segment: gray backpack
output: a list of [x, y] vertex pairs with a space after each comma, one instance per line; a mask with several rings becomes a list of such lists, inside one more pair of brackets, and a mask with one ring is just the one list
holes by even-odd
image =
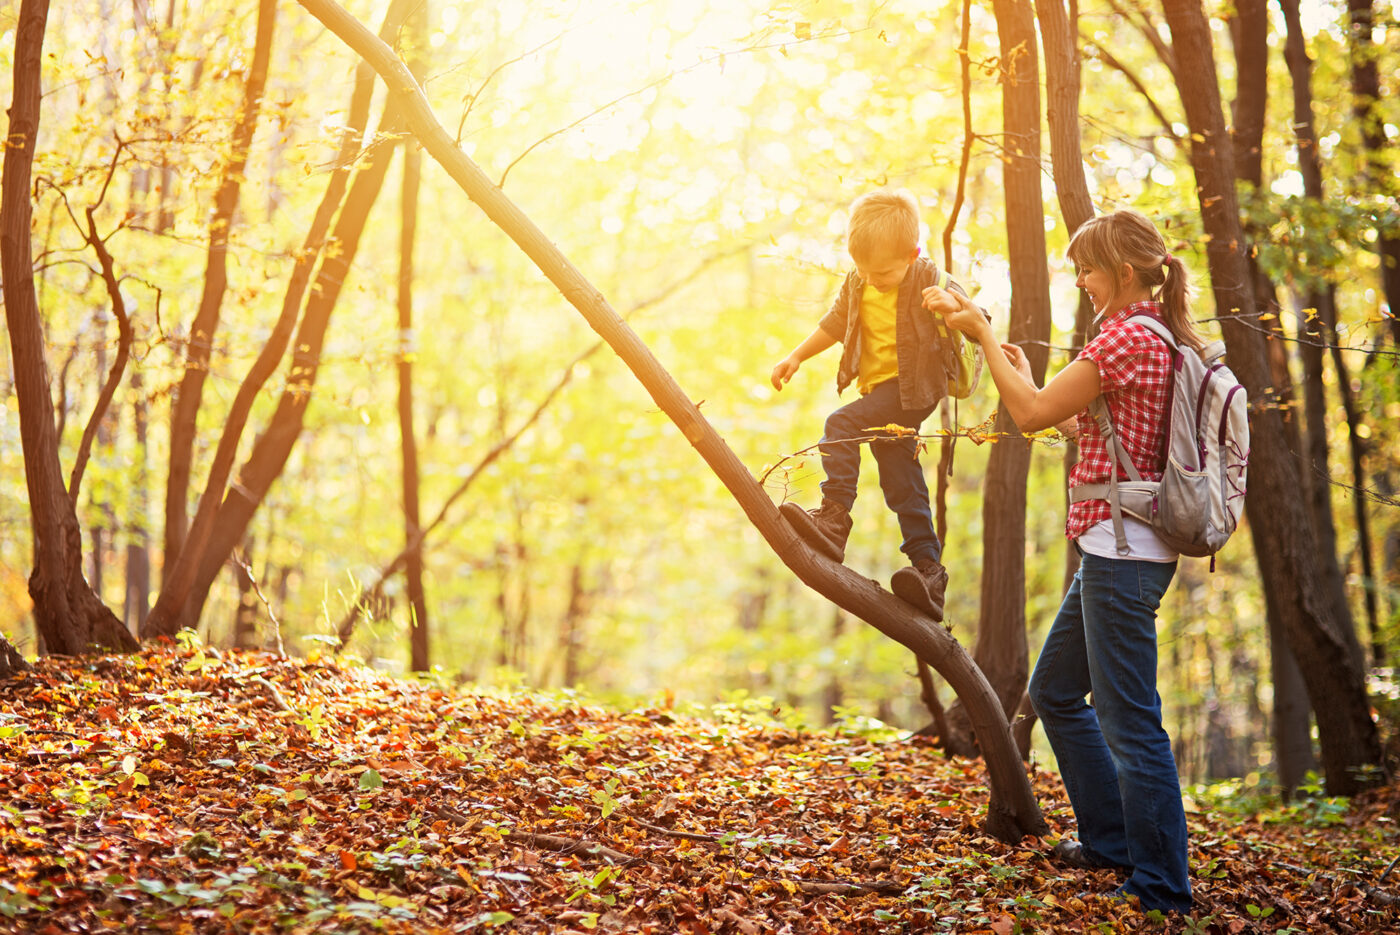
[[1128, 318], [1157, 334], [1171, 348], [1173, 367], [1171, 401], [1163, 476], [1159, 482], [1143, 481], [1114, 430], [1104, 396], [1095, 398], [1089, 409], [1098, 424], [1108, 450], [1130, 479], [1120, 482], [1117, 470], [1111, 470], [1109, 482], [1076, 486], [1070, 490], [1071, 503], [1104, 498], [1111, 506], [1117, 551], [1124, 556], [1129, 552], [1121, 516], [1125, 512], [1147, 523], [1167, 545], [1185, 555], [1213, 557], [1235, 530], [1244, 503], [1249, 447], [1248, 402], [1244, 388], [1220, 359], [1225, 350], [1221, 341], [1212, 342], [1198, 354], [1180, 347], [1164, 322], [1146, 314]]

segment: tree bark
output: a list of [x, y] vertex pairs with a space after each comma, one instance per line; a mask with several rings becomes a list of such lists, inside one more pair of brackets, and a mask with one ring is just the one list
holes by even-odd
[[164, 544], [166, 578], [184, 545], [187, 532], [187, 501], [203, 386], [209, 370], [213, 342], [227, 285], [227, 261], [228, 243], [267, 78], [276, 13], [276, 0], [260, 0], [254, 46], [242, 102], [233, 131], [228, 161], [214, 202], [203, 290], [199, 306], [186, 338], [184, 374], [174, 394], [171, 419]]
[[942, 627], [856, 572], [818, 557], [781, 518], [770, 497], [639, 338], [559, 250], [456, 145], [434, 117], [426, 99], [405, 66], [388, 47], [331, 0], [302, 0], [302, 4], [376, 68], [403, 109], [410, 129], [464, 191], [521, 248], [620, 357], [734, 497], [750, 521], [789, 568], [805, 583], [910, 649], [940, 672], [966, 702], [986, 758], [991, 798], [985, 825], [987, 832], [1007, 841], [1048, 831], [1013, 742], [1009, 725], [989, 684], [964, 651]]
[[[1384, 115], [1379, 105], [1381, 96], [1378, 61], [1379, 51], [1373, 42], [1374, 0], [1348, 0], [1350, 28], [1351, 83], [1354, 113], [1360, 125], [1368, 182], [1379, 189], [1379, 193], [1394, 200], [1400, 197], [1400, 184], [1388, 163], [1394, 159], [1385, 151], [1394, 145], [1386, 136]], [[1392, 231], [1380, 232], [1377, 241], [1377, 251], [1380, 259], [1382, 288], [1391, 313], [1390, 324], [1392, 339], [1400, 348], [1400, 236]]]
[[6, 679], [30, 669], [28, 662], [22, 656], [4, 636], [0, 633], [0, 679]]
[[[1337, 556], [1337, 537], [1332, 507], [1323, 369], [1323, 349], [1330, 346], [1338, 393], [1348, 427], [1351, 474], [1356, 493], [1352, 497], [1373, 656], [1376, 665], [1383, 665], [1384, 651], [1380, 636], [1366, 497], [1360, 494], [1366, 488], [1362, 434], [1358, 431], [1360, 419], [1336, 329], [1337, 315], [1334, 285], [1313, 284], [1308, 288], [1307, 305], [1316, 312], [1299, 326], [1301, 350], [1307, 373], [1307, 449], [1311, 465], [1309, 495], [1328, 583], [1339, 596], [1353, 647], [1364, 669], [1365, 659], [1346, 597], [1345, 576]], [[1297, 136], [1299, 165], [1304, 182], [1304, 195], [1321, 203], [1324, 199], [1324, 184], [1313, 115], [1312, 62], [1307, 53], [1298, 0], [1279, 0], [1288, 30], [1284, 56], [1292, 78], [1295, 132]], [[1326, 231], [1311, 231], [1313, 238], [1327, 237]]]
[[[1016, 0], [993, 0], [1001, 54], [1004, 139], [1003, 187], [1012, 283], [1009, 340], [1024, 347], [1037, 382], [1044, 383], [1050, 334], [1049, 289], [1045, 232], [1041, 210], [1025, 211], [1025, 205], [1042, 205], [1040, 150], [1041, 125], [1037, 43], [1032, 5]], [[983, 568], [980, 591], [980, 615], [973, 658], [996, 692], [1004, 717], [1010, 718], [1018, 708], [1027, 684], [1029, 668], [1025, 607], [1026, 487], [1031, 457], [1031, 444], [1018, 439], [1019, 431], [1003, 405], [999, 403], [994, 430], [1009, 435], [994, 446], [989, 458], [983, 496]], [[969, 735], [965, 699], [960, 698], [949, 710], [949, 735], [944, 748], [961, 755], [971, 755], [980, 739]]]
[[235, 647], [249, 649], [256, 648], [258, 644], [257, 631], [258, 607], [257, 585], [252, 573], [253, 538], [250, 534], [245, 540], [241, 562], [235, 566], [235, 575], [238, 586], [238, 601], [235, 612], [232, 642]]
[[139, 633], [149, 613], [151, 585], [148, 496], [149, 486], [148, 406], [144, 393], [144, 382], [140, 369], [135, 368], [129, 385], [131, 389], [135, 451], [130, 482], [131, 496], [130, 515], [127, 521], [126, 576], [123, 623], [131, 633]]
[[36, 630], [47, 653], [82, 654], [95, 646], [127, 650], [136, 648], [136, 642], [88, 584], [83, 575], [81, 533], [74, 505], [67, 491], [61, 469], [43, 332], [34, 281], [31, 238], [31, 180], [40, 116], [42, 55], [48, 8], [47, 0], [23, 0], [19, 11], [14, 50], [13, 97], [0, 193], [0, 271], [18, 402], [21, 439], [34, 536], [34, 568], [29, 580]]
[[1271, 399], [1271, 376], [1260, 331], [1253, 327], [1256, 315], [1233, 175], [1233, 152], [1224, 117], [1207, 18], [1199, 2], [1165, 2], [1164, 8], [1174, 47], [1182, 100], [1192, 135], [1190, 153], [1205, 227], [1212, 287], [1231, 366], [1251, 397], [1251, 467], [1246, 505], [1249, 522], [1278, 546], [1280, 562], [1260, 565], [1265, 589], [1275, 589], [1285, 603], [1284, 628], [1296, 657], [1310, 660], [1303, 674], [1312, 706], [1317, 715], [1327, 789], [1334, 795], [1351, 794], [1363, 785], [1364, 770], [1380, 764], [1380, 743], [1365, 689], [1364, 676], [1348, 648], [1337, 610], [1325, 590], [1310, 522], [1297, 495], [1299, 484], [1297, 465], [1287, 447], [1280, 411]]

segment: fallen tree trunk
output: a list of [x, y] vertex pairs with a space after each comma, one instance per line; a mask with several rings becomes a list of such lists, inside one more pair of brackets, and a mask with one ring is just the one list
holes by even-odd
[[1048, 832], [997, 695], [965, 650], [942, 626], [858, 573], [820, 557], [803, 543], [780, 516], [770, 497], [644, 344], [603, 297], [529, 218], [462, 152], [434, 116], [426, 98], [406, 66], [388, 46], [332, 0], [298, 0], [308, 10], [375, 68], [393, 95], [410, 131], [488, 217], [511, 237], [624, 362], [709, 465], [777, 555], [805, 584], [915, 652], [949, 682], [967, 710], [987, 765], [991, 800], [984, 826], [987, 833], [1007, 842]]

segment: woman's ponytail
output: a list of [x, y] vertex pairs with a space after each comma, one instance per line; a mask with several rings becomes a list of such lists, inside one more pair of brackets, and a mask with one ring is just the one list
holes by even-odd
[[1183, 261], [1167, 252], [1161, 266], [1165, 270], [1163, 283], [1156, 296], [1157, 300], [1162, 305], [1163, 318], [1179, 342], [1198, 350], [1206, 343], [1200, 334], [1190, 313], [1190, 289], [1186, 270]]

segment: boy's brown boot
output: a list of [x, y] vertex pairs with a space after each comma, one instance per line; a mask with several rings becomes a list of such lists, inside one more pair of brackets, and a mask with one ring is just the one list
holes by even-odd
[[896, 596], [927, 613], [935, 620], [941, 622], [944, 618], [944, 605], [948, 576], [946, 569], [940, 562], [931, 558], [924, 558], [915, 561], [911, 567], [902, 568], [891, 577], [891, 589]]
[[801, 538], [820, 553], [839, 563], [843, 561], [845, 546], [853, 524], [849, 511], [844, 506], [828, 498], [824, 498], [820, 507], [810, 511], [802, 509], [794, 503], [788, 502], [780, 504], [779, 511]]

